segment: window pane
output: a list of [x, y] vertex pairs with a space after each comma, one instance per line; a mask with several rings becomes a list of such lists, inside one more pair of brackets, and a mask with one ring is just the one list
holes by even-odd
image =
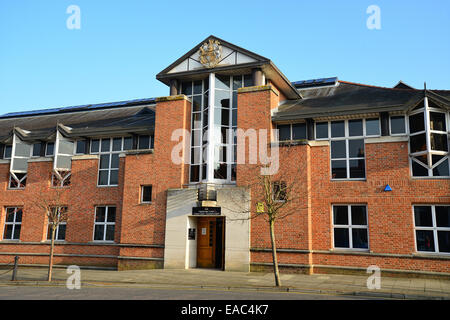
[[202, 80], [198, 80], [200, 81], [194, 81], [193, 86], [193, 94], [201, 94], [202, 92]]
[[380, 135], [380, 128], [379, 119], [366, 119], [366, 135]]
[[433, 234], [433, 231], [423, 230], [416, 230], [416, 234], [417, 248], [418, 251], [429, 251], [434, 252], [435, 250]]
[[428, 169], [426, 168], [414, 161], [412, 161], [412, 166], [413, 176], [419, 177], [428, 176]]
[[346, 206], [333, 206], [334, 220], [334, 224], [337, 225], [348, 225], [348, 207]]
[[202, 97], [201, 95], [197, 95], [192, 97], [192, 108], [193, 112], [197, 112], [201, 111]]
[[332, 168], [332, 178], [335, 179], [347, 178], [346, 163], [346, 161], [344, 160], [333, 160], [331, 164]]
[[191, 148], [191, 164], [199, 164], [200, 162], [200, 158], [201, 148], [199, 147], [195, 148]]
[[444, 113], [430, 112], [430, 128], [431, 130], [440, 131], [446, 131], [445, 115]]
[[439, 252], [445, 252], [449, 253], [450, 251], [450, 231], [438, 231], [438, 240]]
[[20, 238], [21, 225], [16, 224], [14, 230], [13, 239], [15, 240], [19, 240]]
[[86, 152], [86, 140], [78, 140], [76, 143], [76, 153], [79, 154], [85, 154]]
[[200, 166], [198, 165], [191, 165], [190, 168], [190, 178], [191, 182], [198, 182], [199, 180], [199, 174]]
[[107, 169], [109, 168], [110, 154], [105, 154], [100, 156], [100, 169]]
[[293, 124], [292, 127], [293, 140], [304, 139], [306, 139], [306, 124], [304, 123], [296, 123], [298, 124]]
[[110, 150], [110, 139], [102, 139], [101, 142], [101, 151], [104, 152], [109, 152]]
[[17, 209], [16, 211], [15, 222], [22, 222], [22, 209]]
[[192, 82], [182, 82], [182, 89], [181, 87], [182, 94], [189, 96], [192, 95]]
[[352, 236], [353, 248], [360, 248], [367, 249], [368, 247], [368, 240], [367, 229], [352, 229]]
[[105, 222], [106, 214], [106, 207], [97, 207], [96, 210], [96, 217], [95, 221], [98, 222]]
[[431, 206], [414, 206], [415, 226], [431, 227], [433, 226], [432, 221], [432, 215]]
[[366, 208], [365, 206], [351, 206], [351, 220], [352, 218], [351, 224], [354, 225], [367, 225]]
[[279, 131], [279, 141], [284, 141], [289, 140], [291, 139], [290, 126], [291, 125], [279, 125], [277, 127]]
[[426, 141], [426, 137], [425, 133], [417, 135], [411, 136], [410, 137], [410, 145], [411, 153], [420, 152], [418, 151], [423, 151], [427, 150]]
[[57, 240], [65, 240], [66, 230], [66, 224], [60, 224], [58, 227]]
[[7, 209], [6, 218], [6, 222], [14, 222], [14, 208], [9, 208]]
[[448, 176], [450, 175], [449, 168], [449, 160], [447, 159], [443, 161], [443, 162], [433, 169], [433, 176]]
[[113, 143], [112, 150], [115, 151], [121, 151], [122, 149], [122, 138], [115, 138], [113, 139]]
[[364, 147], [365, 149], [364, 140], [362, 139], [357, 139], [355, 140], [348, 140], [349, 142], [349, 157], [351, 158], [360, 157], [364, 157]]
[[233, 90], [236, 90], [242, 87], [242, 76], [234, 76], [233, 79]]
[[47, 142], [46, 151], [46, 155], [50, 156], [54, 154], [54, 144], [53, 142], [49, 142], [48, 144]]
[[133, 142], [133, 138], [131, 137], [125, 137], [124, 140], [124, 144], [123, 149], [126, 150], [131, 150], [133, 146], [132, 147]]
[[97, 139], [95, 139], [91, 141], [91, 153], [94, 153], [99, 152], [99, 140]]
[[399, 134], [406, 133], [405, 122], [404, 116], [393, 116], [390, 121], [391, 127], [391, 134]]
[[333, 159], [342, 158], [346, 158], [346, 141], [344, 140], [341, 140], [337, 141], [331, 141], [331, 158]]
[[118, 170], [111, 170], [110, 177], [110, 185], [117, 185], [118, 183]]
[[432, 150], [444, 151], [448, 151], [448, 145], [447, 141], [448, 139], [446, 134], [443, 134], [431, 133], [431, 146]]
[[218, 164], [217, 169], [214, 170], [214, 178], [217, 179], [227, 179], [227, 164], [221, 163], [222, 164]]
[[108, 185], [108, 170], [100, 170], [99, 173], [99, 185]]
[[33, 150], [32, 155], [37, 157], [40, 156], [41, 143], [36, 143], [34, 144], [33, 145]]
[[201, 112], [195, 112], [193, 113], [192, 114], [192, 129], [200, 129], [202, 125], [201, 118]]
[[319, 139], [324, 138], [328, 138], [328, 122], [319, 122], [317, 123], [316, 124], [316, 138]]
[[5, 225], [4, 235], [4, 239], [12, 239], [12, 233], [13, 225]]
[[249, 87], [254, 85], [253, 83], [253, 79], [251, 74], [247, 75], [244, 75], [244, 87]]
[[111, 168], [117, 168], [115, 169], [119, 168], [119, 154], [112, 154], [111, 157]]
[[361, 159], [357, 160], [351, 160], [349, 161], [350, 169], [350, 178], [365, 178], [365, 161], [364, 159]]
[[350, 120], [348, 121], [349, 131], [349, 136], [363, 136], [363, 124], [362, 120]]
[[423, 131], [425, 130], [424, 121], [424, 116], [423, 112], [410, 116], [409, 117], [409, 123], [410, 133], [413, 133]]
[[334, 246], [337, 248], [349, 248], [349, 230], [345, 228], [335, 228], [334, 231]]
[[216, 89], [222, 89], [229, 90], [230, 88], [230, 78], [229, 76], [225, 76], [217, 75], [216, 73], [215, 79], [215, 83]]
[[113, 225], [107, 225], [106, 228], [106, 239], [104, 240], [109, 241], [113, 241], [114, 239], [114, 234], [115, 226]]
[[148, 135], [141, 135], [143, 136], [139, 136], [138, 145], [138, 149], [149, 149], [150, 145], [150, 136]]
[[151, 186], [143, 186], [142, 195], [142, 202], [151, 202], [151, 198], [152, 188]]
[[343, 121], [334, 121], [332, 122], [331, 123], [331, 137], [344, 137], [345, 135], [345, 122]]
[[435, 209], [436, 217], [436, 221], [437, 227], [445, 227], [450, 228], [450, 206], [436, 206]]
[[107, 214], [107, 222], [115, 222], [116, 212], [116, 208], [114, 207], [108, 207]]
[[94, 238], [94, 240], [104, 240], [104, 225], [95, 225]]

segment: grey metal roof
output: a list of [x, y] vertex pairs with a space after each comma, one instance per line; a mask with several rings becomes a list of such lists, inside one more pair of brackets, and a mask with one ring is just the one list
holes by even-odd
[[[301, 91], [303, 99], [294, 100], [290, 100], [280, 106], [271, 119], [275, 121], [292, 120], [305, 118], [364, 113], [375, 112], [406, 110], [412, 105], [419, 102], [424, 96], [424, 90], [406, 89], [399, 89], [379, 87], [360, 84], [343, 81], [339, 81], [337, 86], [321, 88], [305, 89]], [[433, 93], [437, 93], [444, 98], [443, 103], [450, 105], [448, 98], [450, 95], [450, 91], [444, 90], [433, 90]]]

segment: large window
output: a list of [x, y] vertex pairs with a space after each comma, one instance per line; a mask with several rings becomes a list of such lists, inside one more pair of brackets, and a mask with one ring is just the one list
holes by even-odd
[[316, 122], [316, 139], [321, 140], [330, 139], [331, 165], [331, 175], [332, 179], [349, 179], [360, 180], [365, 179], [365, 146], [364, 137], [380, 136], [380, 124], [378, 118], [370, 118], [368, 119], [360, 119], [344, 120], [325, 122]]
[[366, 205], [333, 205], [333, 220], [334, 242], [334, 248], [343, 248], [364, 250], [368, 250], [368, 233], [367, 210]]
[[277, 125], [278, 133], [278, 140], [281, 141], [287, 141], [294, 140], [307, 139], [306, 132], [306, 123], [293, 123], [295, 124], [291, 124]]
[[413, 207], [414, 215], [415, 232], [416, 242], [416, 248], [418, 252], [450, 253], [450, 205], [416, 205]]
[[[55, 241], [64, 241], [66, 236], [66, 229], [67, 223], [65, 219], [59, 223], [56, 228], [55, 233]], [[60, 207], [58, 208], [56, 207], [51, 209], [54, 211], [53, 214], [56, 218], [56, 214], [59, 216], [66, 214], [67, 210], [67, 207]], [[47, 236], [47, 240], [51, 240], [52, 232], [52, 225], [50, 220], [48, 223]]]
[[20, 238], [21, 227], [22, 221], [22, 208], [16, 207], [7, 207], [6, 210], [6, 216], [3, 237], [4, 240], [19, 240]]
[[417, 177], [450, 177], [449, 144], [449, 136], [448, 132], [449, 124], [448, 115], [445, 111], [430, 100], [426, 98], [409, 114], [409, 151], [410, 155], [412, 176]]
[[96, 208], [94, 230], [94, 241], [114, 241], [115, 224], [116, 214], [116, 208], [112, 206], [100, 206]]

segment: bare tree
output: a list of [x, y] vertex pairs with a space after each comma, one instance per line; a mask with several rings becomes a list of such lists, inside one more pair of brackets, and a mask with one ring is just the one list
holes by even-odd
[[34, 206], [40, 210], [44, 211], [48, 220], [49, 227], [49, 232], [51, 232], [51, 243], [49, 257], [48, 282], [52, 281], [53, 260], [54, 252], [54, 248], [56, 232], [61, 223], [67, 222], [68, 218], [68, 211], [64, 201], [63, 196], [65, 190], [61, 188], [56, 188], [49, 191], [41, 193], [38, 199], [34, 201]]

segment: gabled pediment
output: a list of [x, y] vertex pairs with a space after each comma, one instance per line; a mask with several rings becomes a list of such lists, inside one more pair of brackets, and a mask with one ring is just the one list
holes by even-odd
[[164, 78], [164, 76], [168, 76], [176, 74], [203, 71], [207, 71], [213, 69], [218, 69], [226, 67], [256, 65], [269, 62], [269, 59], [266, 58], [213, 36], [210, 36], [200, 43], [157, 75], [157, 78]]

